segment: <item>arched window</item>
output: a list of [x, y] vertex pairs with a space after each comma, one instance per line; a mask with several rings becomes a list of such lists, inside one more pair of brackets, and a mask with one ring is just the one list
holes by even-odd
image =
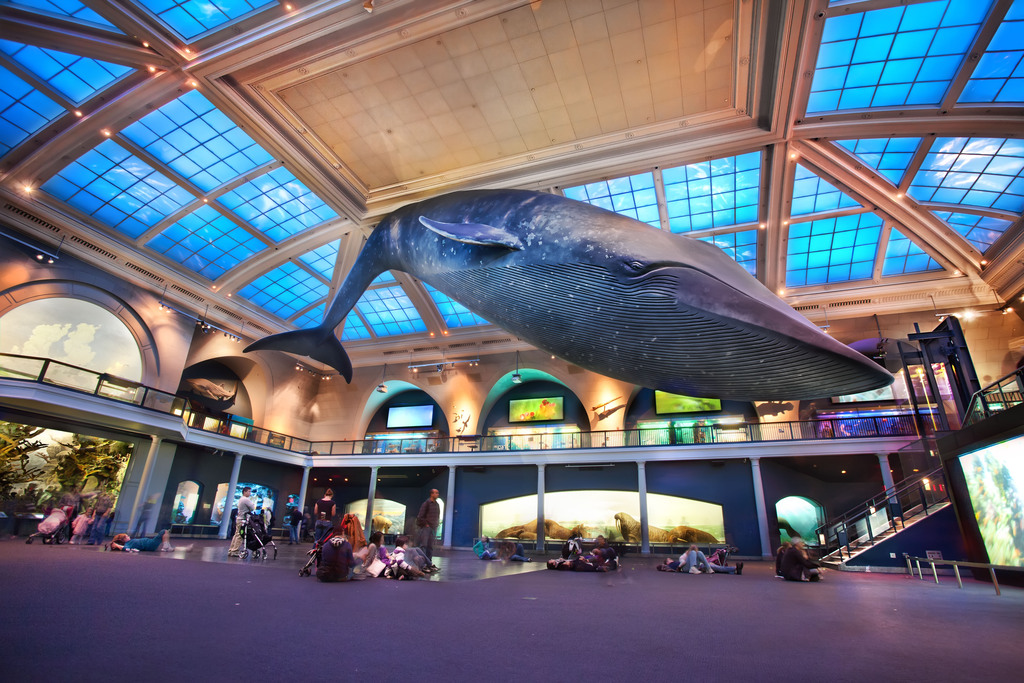
[[793, 537], [798, 537], [811, 544], [817, 543], [816, 529], [824, 522], [824, 515], [822, 506], [807, 498], [799, 496], [790, 496], [779, 500], [776, 504], [776, 511], [780, 535], [782, 542], [790, 541]]

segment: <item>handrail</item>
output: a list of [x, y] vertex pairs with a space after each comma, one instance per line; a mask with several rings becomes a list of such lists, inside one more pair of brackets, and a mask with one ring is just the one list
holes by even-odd
[[1020, 566], [1016, 567], [986, 563], [928, 558], [914, 557], [904, 553], [904, 557], [907, 564], [908, 572], [912, 577], [914, 573], [911, 564], [912, 559], [916, 564], [919, 579], [923, 580], [923, 575], [921, 569], [921, 561], [928, 562], [931, 566], [935, 582], [939, 583], [936, 567], [939, 564], [952, 564], [959, 588], [963, 588], [959, 567], [968, 567], [985, 568], [989, 570], [993, 585], [997, 596], [1002, 594], [995, 573], [995, 569], [1021, 570]]
[[[851, 545], [860, 544], [866, 539], [867, 545], [874, 545], [877, 536], [891, 529], [895, 532], [906, 527], [906, 521], [922, 514], [929, 515], [929, 509], [949, 500], [943, 469], [939, 467], [925, 474], [916, 474], [887, 489], [848, 511], [839, 517], [819, 526], [814, 533], [820, 538], [824, 538], [825, 549], [836, 547], [824, 556], [838, 555], [841, 560], [844, 547], [848, 558], [852, 557]], [[852, 539], [851, 529], [858, 535]]]
[[186, 399], [130, 380], [41, 357], [0, 353], [0, 378], [46, 384], [181, 417], [185, 427], [306, 454], [321, 455], [399, 454], [433, 452], [473, 452], [644, 447], [653, 446], [696, 446], [721, 443], [856, 439], [861, 438], [914, 436], [916, 431], [913, 415], [871, 416], [794, 422], [742, 423], [731, 425], [697, 425], [684, 427], [638, 428], [624, 430], [551, 433], [529, 433], [501, 436], [491, 435], [314, 441], [190, 411]]
[[[993, 414], [1020, 404], [1024, 401], [1024, 368], [1019, 368], [981, 389], [973, 394], [967, 410], [964, 425], [969, 426], [989, 417]], [[998, 397], [998, 400], [989, 401], [989, 397]]]

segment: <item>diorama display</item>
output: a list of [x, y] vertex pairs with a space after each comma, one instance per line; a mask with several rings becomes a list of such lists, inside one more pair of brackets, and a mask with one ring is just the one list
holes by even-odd
[[188, 480], [179, 483], [176, 492], [172, 507], [172, 515], [171, 520], [172, 524], [191, 524], [194, 519], [201, 491], [201, 485], [194, 481]]
[[655, 389], [696, 396], [750, 400], [799, 399], [856, 393], [887, 386], [893, 378], [885, 369], [826, 334], [795, 311], [715, 245], [653, 228], [632, 218], [549, 193], [520, 190], [487, 190], [450, 193], [400, 208], [384, 218], [374, 229], [317, 327], [268, 336], [248, 346], [245, 351], [273, 349], [310, 357], [334, 368], [351, 382], [352, 363], [334, 332], [370, 284], [382, 271], [406, 271], [532, 345], [601, 375]]
[[131, 443], [4, 421], [0, 421], [0, 499], [14, 502], [14, 507], [24, 510], [42, 510], [49, 506], [66, 503], [69, 498], [75, 503], [81, 500], [96, 508], [109, 509], [117, 499], [133, 448]]
[[1024, 567], [1024, 459], [1021, 455], [1024, 451], [1024, 436], [1000, 442], [964, 455], [960, 459], [973, 511], [990, 563], [997, 565]]
[[[546, 493], [544, 497], [545, 516], [544, 531], [545, 538], [562, 540], [577, 536], [588, 538], [603, 535], [609, 540], [633, 543], [642, 542], [639, 498], [637, 492], [602, 490], [578, 490]], [[717, 543], [725, 540], [723, 509], [721, 505], [686, 498], [656, 494], [647, 494], [649, 540], [654, 543]], [[496, 538], [517, 538], [521, 540], [532, 540], [538, 538], [537, 495], [528, 495], [480, 505], [481, 534]]]
[[[235, 509], [245, 487], [251, 487], [251, 498], [258, 512], [266, 508], [274, 510], [277, 493], [276, 489], [260, 484], [238, 481], [230, 509]], [[224, 511], [229, 483], [225, 482], [218, 485], [215, 497], [215, 503], [212, 511], [210, 524], [220, 524]]]
[[809, 499], [799, 496], [790, 496], [779, 500], [776, 504], [776, 514], [778, 522], [778, 528], [782, 542], [792, 541], [796, 537], [813, 545], [817, 543], [817, 530], [825, 521], [822, 507]]
[[[418, 509], [412, 510], [407, 517], [407, 506], [396, 501], [382, 498], [374, 498], [371, 525], [371, 531], [380, 531], [386, 534], [416, 534], [415, 515]], [[344, 512], [354, 514], [362, 521], [367, 509], [367, 498], [348, 503], [345, 507]], [[437, 530], [437, 538], [443, 538], [444, 516], [445, 504], [443, 499], [438, 498], [437, 502], [440, 509], [440, 519]]]
[[525, 422], [562, 420], [564, 416], [564, 397], [554, 397], [517, 399], [509, 400], [509, 422]]
[[722, 410], [721, 400], [692, 397], [661, 391], [655, 391], [655, 410], [658, 415], [697, 412], [713, 412]]

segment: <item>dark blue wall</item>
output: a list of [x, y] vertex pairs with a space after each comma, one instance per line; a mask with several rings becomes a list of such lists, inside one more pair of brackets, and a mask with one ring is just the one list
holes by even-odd
[[[914, 557], [926, 557], [926, 550], [941, 551], [943, 559], [952, 560], [966, 560], [967, 553], [953, 507], [950, 505], [917, 522], [895, 535], [886, 539], [848, 562], [852, 566], [894, 566], [905, 567], [904, 553]], [[889, 554], [895, 554], [896, 558], [891, 558]]]
[[456, 503], [453, 530], [453, 546], [471, 546], [475, 537], [480, 535], [480, 507], [485, 504], [510, 498], [537, 494], [537, 467], [530, 465], [522, 466], [504, 466], [477, 468], [458, 468], [456, 476]]

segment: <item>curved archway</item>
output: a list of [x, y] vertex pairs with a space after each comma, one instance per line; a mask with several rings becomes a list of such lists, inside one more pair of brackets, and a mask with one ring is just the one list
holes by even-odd
[[809, 498], [802, 496], [788, 496], [777, 501], [775, 507], [781, 541], [786, 542], [796, 538], [808, 539], [812, 544], [817, 542], [816, 531], [819, 526], [823, 524], [825, 519], [823, 505]]
[[0, 318], [23, 306], [35, 302], [52, 299], [83, 301], [99, 307], [123, 324], [133, 338], [142, 361], [138, 378], [125, 377], [149, 386], [159, 386], [160, 358], [155, 337], [150, 327], [133, 307], [124, 300], [108, 291], [87, 283], [62, 280], [45, 280], [25, 283], [0, 292]]

